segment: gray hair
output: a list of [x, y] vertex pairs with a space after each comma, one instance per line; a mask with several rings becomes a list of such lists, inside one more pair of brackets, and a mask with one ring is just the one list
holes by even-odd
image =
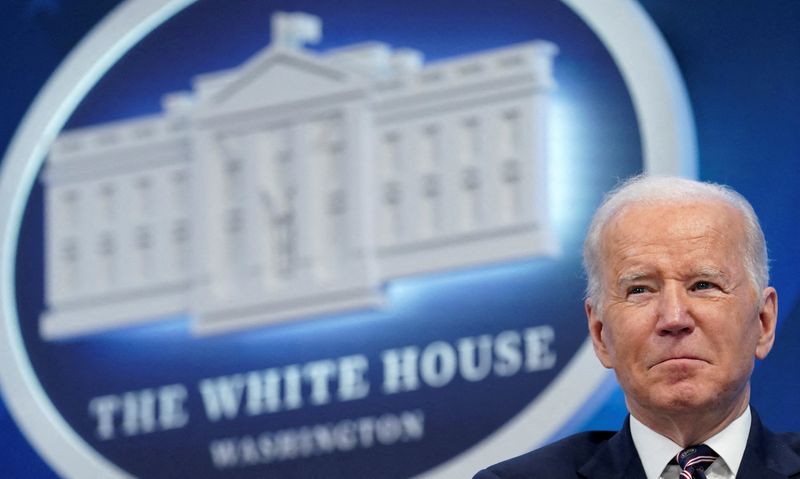
[[626, 180], [606, 195], [605, 199], [594, 215], [585, 239], [583, 253], [583, 264], [587, 279], [586, 300], [596, 307], [601, 296], [601, 271], [602, 267], [601, 246], [602, 236], [606, 227], [612, 219], [625, 208], [634, 204], [673, 203], [684, 203], [702, 200], [717, 200], [729, 205], [741, 213], [744, 220], [745, 232], [744, 266], [754, 286], [760, 291], [767, 287], [769, 279], [768, 256], [765, 238], [757, 217], [750, 203], [740, 194], [728, 186], [676, 177], [639, 175]]

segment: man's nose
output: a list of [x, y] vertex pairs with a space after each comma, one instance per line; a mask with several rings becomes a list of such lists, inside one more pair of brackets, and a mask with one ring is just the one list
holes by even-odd
[[658, 307], [658, 320], [657, 327], [659, 335], [666, 336], [670, 335], [675, 336], [689, 334], [695, 329], [695, 322], [690, 310], [689, 297], [682, 285], [665, 285], [659, 296]]

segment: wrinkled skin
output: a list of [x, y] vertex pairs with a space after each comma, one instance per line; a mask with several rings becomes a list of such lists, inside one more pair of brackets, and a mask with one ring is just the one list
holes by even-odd
[[744, 225], [740, 213], [725, 203], [705, 200], [678, 204], [634, 205], [625, 207], [604, 229], [601, 243], [602, 273], [602, 299], [597, 308], [587, 301], [586, 308], [591, 336], [596, 354], [604, 366], [615, 370], [631, 414], [648, 426], [683, 446], [701, 442], [725, 427], [745, 410], [749, 402], [749, 381], [755, 358], [765, 358], [773, 345], [777, 314], [777, 294], [771, 286], [758, 292], [744, 265]]

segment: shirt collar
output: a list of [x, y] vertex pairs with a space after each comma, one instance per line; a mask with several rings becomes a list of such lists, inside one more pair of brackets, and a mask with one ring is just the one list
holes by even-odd
[[[646, 474], [647, 479], [658, 479], [669, 461], [683, 448], [664, 436], [652, 430], [631, 415], [630, 420], [630, 426], [632, 438]], [[704, 442], [716, 452], [723, 459], [735, 476], [741, 463], [749, 434], [751, 422], [751, 413], [748, 406], [745, 412], [718, 433]]]
[[752, 420], [749, 406], [741, 415], [724, 429], [704, 442], [715, 451], [726, 463], [735, 476], [742, 461], [748, 438]]

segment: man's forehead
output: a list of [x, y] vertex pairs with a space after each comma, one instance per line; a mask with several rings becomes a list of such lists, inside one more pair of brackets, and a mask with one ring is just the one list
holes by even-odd
[[745, 231], [743, 218], [740, 212], [726, 203], [718, 201], [689, 201], [676, 203], [634, 204], [621, 209], [608, 223], [602, 234], [601, 249], [606, 261], [627, 263], [628, 274], [641, 274], [634, 269], [639, 263], [651, 261], [646, 257], [660, 255], [673, 262], [677, 261], [686, 262], [686, 268], [710, 272], [715, 269], [719, 271], [726, 269], [718, 262], [722, 257], [729, 261], [732, 256], [743, 261], [744, 257]]
[[678, 202], [645, 202], [626, 205], [620, 208], [609, 220], [602, 233], [605, 239], [617, 237], [627, 238], [631, 240], [641, 236], [645, 242], [649, 238], [663, 236], [667, 239], [674, 235], [689, 234], [697, 235], [687, 239], [696, 239], [737, 236], [737, 243], [744, 233], [744, 217], [740, 211], [723, 201], [711, 199], [712, 200], [690, 200]]

